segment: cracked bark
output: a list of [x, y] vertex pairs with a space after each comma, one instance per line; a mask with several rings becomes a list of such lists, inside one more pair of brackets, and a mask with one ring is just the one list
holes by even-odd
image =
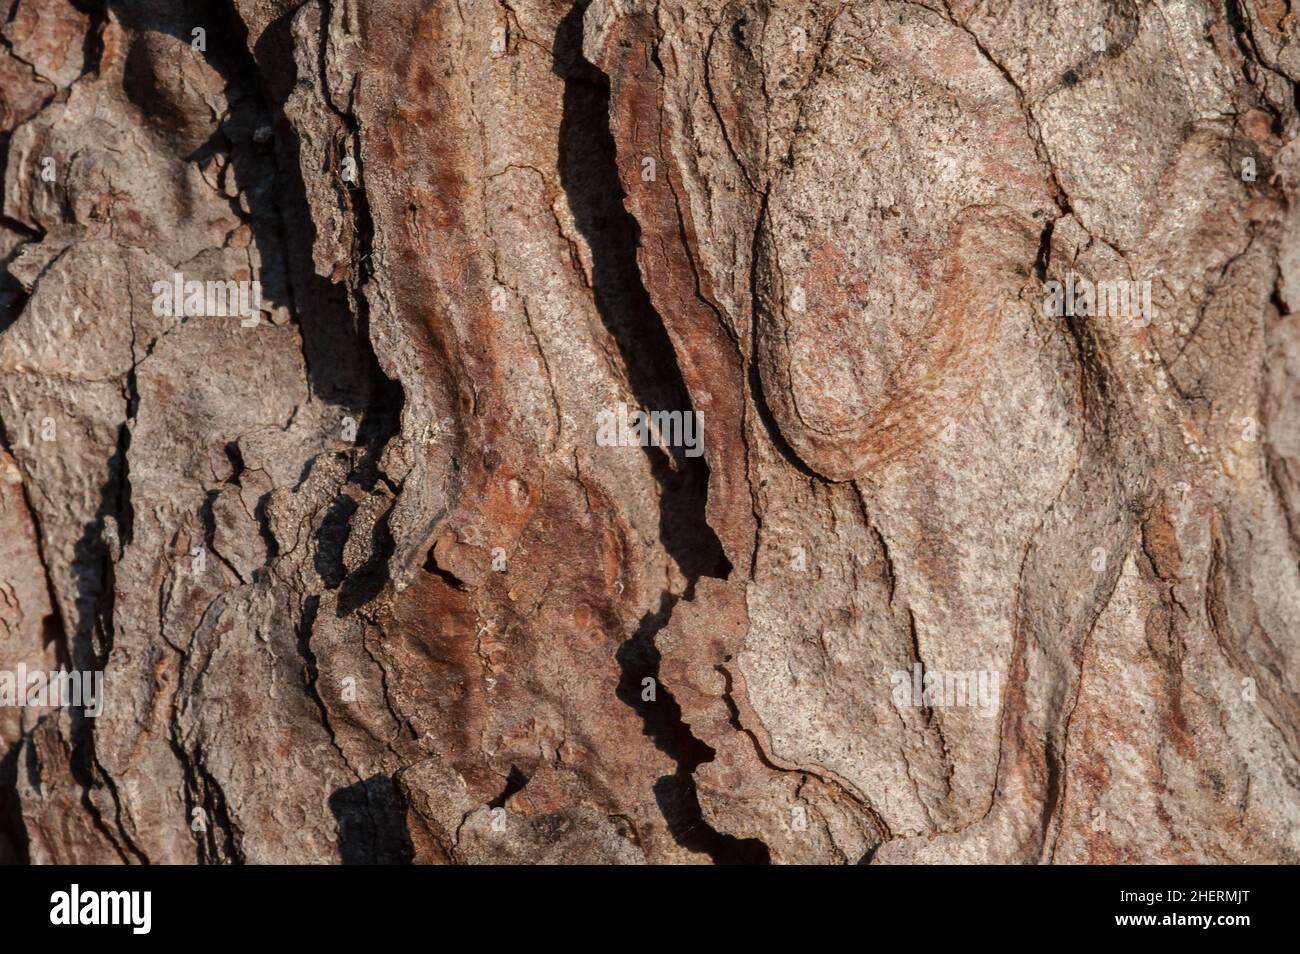
[[[0, 706], [0, 860], [42, 863], [423, 862], [1294, 862], [1300, 858], [1300, 534], [1300, 241], [1297, 17], [1283, 0], [1124, 1], [553, 0], [436, 4], [399, 0], [0, 0], [0, 670], [103, 669], [106, 710]], [[702, 416], [704, 450], [600, 445], [599, 414], [621, 405]], [[1151, 283], [1152, 321], [1045, 312], [1045, 285], [1070, 278]], [[153, 284], [177, 273], [195, 281], [260, 281], [261, 319], [159, 313]], [[998, 675], [990, 706], [895, 695], [919, 673]]]

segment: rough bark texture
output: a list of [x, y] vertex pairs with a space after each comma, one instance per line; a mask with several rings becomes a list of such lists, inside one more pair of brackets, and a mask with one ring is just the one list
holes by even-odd
[[[0, 860], [47, 862], [1300, 862], [1300, 43], [1292, 0], [115, 0], [0, 0], [0, 259], [0, 668], [103, 670], [105, 709], [0, 707]], [[702, 415], [704, 452], [598, 443], [600, 414], [621, 404]], [[1045, 286], [1073, 280], [1151, 282], [1149, 323], [1045, 312]], [[260, 281], [261, 319], [159, 313], [155, 282]], [[896, 673], [995, 673], [995, 705], [899, 704]]]

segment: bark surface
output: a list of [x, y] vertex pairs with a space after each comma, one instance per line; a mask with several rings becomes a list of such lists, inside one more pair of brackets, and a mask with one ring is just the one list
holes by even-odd
[[[103, 672], [103, 712], [72, 706], [0, 705], [0, 861], [35, 863], [476, 862], [1070, 863], [1300, 862], [1300, 11], [1279, 0], [0, 0], [0, 670]], [[704, 427], [702, 448], [600, 440], [602, 423], [627, 409], [681, 413]], [[259, 290], [251, 313], [231, 314], [166, 290], [179, 281]]]

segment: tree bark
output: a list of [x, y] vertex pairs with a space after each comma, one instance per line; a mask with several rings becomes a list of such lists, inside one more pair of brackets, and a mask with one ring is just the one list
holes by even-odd
[[39, 863], [411, 862], [792, 863], [1290, 862], [1300, 861], [1300, 113], [1300, 40], [1289, 0], [510, 0], [0, 0], [0, 260], [0, 671], [103, 673], [102, 705], [0, 705], [0, 860]]

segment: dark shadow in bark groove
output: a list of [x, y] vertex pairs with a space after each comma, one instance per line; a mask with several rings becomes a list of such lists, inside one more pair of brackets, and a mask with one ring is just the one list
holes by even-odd
[[[644, 732], [658, 748], [677, 762], [676, 773], [659, 778], [654, 788], [657, 803], [675, 840], [684, 847], [704, 853], [720, 864], [765, 864], [770, 862], [770, 849], [759, 839], [741, 839], [717, 831], [705, 821], [698, 799], [693, 773], [699, 765], [713, 760], [716, 753], [710, 746], [695, 737], [683, 719], [680, 707], [671, 693], [659, 683], [660, 654], [655, 644], [655, 636], [668, 622], [678, 598], [665, 592], [658, 611], [643, 618], [635, 634], [621, 645], [615, 656], [622, 670], [617, 692], [618, 699], [636, 711], [643, 721]], [[643, 681], [647, 676], [655, 680], [655, 699], [642, 699]]]
[[511, 797], [524, 789], [530, 780], [518, 767], [512, 764], [508, 773], [505, 786], [500, 794], [487, 804], [492, 809], [503, 807]]
[[345, 494], [339, 494], [327, 510], [317, 534], [317, 550], [314, 561], [315, 569], [328, 589], [337, 588], [348, 575], [344, 562], [344, 550], [349, 534], [350, 522], [358, 507], [357, 501]]
[[20, 804], [16, 794], [19, 756], [23, 748], [22, 744], [16, 743], [0, 754], [0, 865], [29, 863], [29, 842], [25, 826], [22, 821]]
[[[601, 319], [617, 344], [634, 400], [646, 410], [694, 410], [669, 335], [642, 281], [637, 258], [641, 229], [624, 207], [613, 138], [609, 129], [609, 87], [605, 76], [581, 56], [582, 18], [588, 0], [578, 0], [555, 33], [553, 71], [565, 80], [558, 162], [562, 185], [577, 227], [591, 247], [593, 295]], [[622, 672], [615, 695], [641, 717], [646, 735], [678, 764], [676, 772], [657, 781], [654, 794], [674, 839], [683, 846], [709, 855], [716, 863], [768, 863], [768, 847], [756, 839], [740, 839], [716, 831], [704, 820], [692, 774], [698, 766], [715, 758], [714, 750], [691, 733], [673, 696], [659, 682], [660, 655], [654, 637], [667, 623], [679, 597], [665, 591], [658, 611], [644, 617], [635, 633], [619, 647], [616, 657]], [[644, 447], [660, 492], [660, 534], [662, 545], [688, 580], [686, 599], [692, 598], [696, 581], [703, 575], [726, 578], [732, 568], [706, 516], [709, 470], [703, 458], [686, 458], [681, 448], [664, 449]], [[642, 701], [642, 679], [655, 679], [656, 701]]]
[[341, 618], [348, 615], [373, 600], [384, 588], [390, 579], [388, 567], [389, 559], [395, 550], [395, 543], [390, 526], [392, 511], [391, 506], [376, 522], [371, 531], [369, 545], [369, 556], [364, 564], [345, 577], [340, 588], [336, 616]]
[[[555, 39], [555, 72], [565, 80], [558, 162], [561, 182], [576, 225], [591, 246], [593, 295], [602, 320], [619, 348], [629, 386], [637, 403], [644, 409], [694, 412], [671, 341], [642, 281], [636, 255], [640, 237], [639, 225], [625, 209], [608, 117], [609, 89], [603, 74], [581, 59], [581, 22], [584, 3], [579, 3], [561, 24]], [[731, 568], [706, 517], [709, 469], [703, 457], [687, 458], [682, 448], [643, 448], [661, 491], [661, 540], [688, 579], [706, 575], [725, 578]]]
[[341, 860], [345, 864], [412, 864], [415, 853], [405, 818], [405, 808], [392, 776], [380, 774], [337, 790], [330, 796], [329, 804], [338, 824], [338, 843]]

